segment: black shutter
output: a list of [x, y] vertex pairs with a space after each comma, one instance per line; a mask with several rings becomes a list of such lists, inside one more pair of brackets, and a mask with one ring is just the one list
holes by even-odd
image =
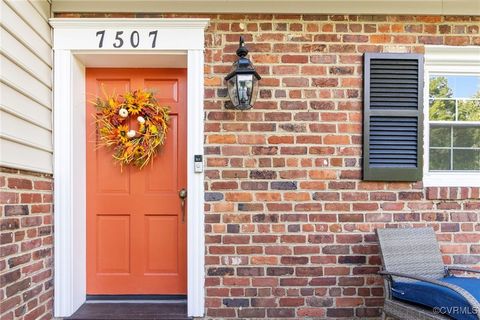
[[387, 181], [418, 181], [422, 179], [423, 156], [423, 56], [418, 54], [365, 53], [364, 58], [364, 155], [363, 160], [364, 180]]

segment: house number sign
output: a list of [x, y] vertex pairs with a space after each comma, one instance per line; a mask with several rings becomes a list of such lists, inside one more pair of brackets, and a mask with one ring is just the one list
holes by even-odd
[[158, 30], [127, 30], [129, 31], [121, 30], [97, 30], [96, 33], [97, 41], [98, 48], [113, 48], [118, 49], [126, 47], [127, 48], [147, 47], [152, 48], [156, 48], [157, 44], [157, 40]]

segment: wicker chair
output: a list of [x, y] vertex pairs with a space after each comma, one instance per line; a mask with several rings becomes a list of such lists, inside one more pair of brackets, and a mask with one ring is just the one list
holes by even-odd
[[[399, 319], [411, 320], [450, 319], [450, 317], [433, 312], [433, 309], [403, 300], [396, 299], [392, 293], [392, 286], [396, 286], [396, 281], [415, 283], [430, 284], [440, 286], [457, 293], [469, 303], [471, 310], [476, 310], [478, 314], [469, 316], [480, 320], [480, 303], [473, 295], [459, 286], [441, 281], [445, 277], [450, 276], [452, 271], [480, 273], [480, 270], [469, 269], [464, 267], [444, 266], [442, 258], [433, 228], [388, 228], [376, 230], [380, 245], [383, 270], [379, 272], [385, 278], [385, 294], [384, 315]], [[475, 279], [472, 281], [480, 281]]]

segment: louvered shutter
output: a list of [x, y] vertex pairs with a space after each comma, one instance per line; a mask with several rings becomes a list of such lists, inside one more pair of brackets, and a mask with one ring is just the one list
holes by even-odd
[[423, 151], [423, 55], [414, 54], [365, 53], [364, 58], [364, 156], [363, 160], [364, 180], [387, 181], [418, 181], [422, 179]]

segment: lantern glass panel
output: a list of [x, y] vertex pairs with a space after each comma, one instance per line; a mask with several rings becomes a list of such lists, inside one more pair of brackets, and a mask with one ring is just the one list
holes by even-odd
[[239, 102], [237, 92], [237, 86], [236, 84], [237, 80], [237, 76], [234, 76], [228, 80], [227, 83], [228, 91], [231, 101], [234, 106], [238, 106], [239, 104]]
[[237, 74], [238, 97], [239, 105], [245, 108], [247, 108], [251, 106], [251, 101], [253, 90], [253, 80], [254, 76], [251, 74], [239, 74], [238, 76]]

